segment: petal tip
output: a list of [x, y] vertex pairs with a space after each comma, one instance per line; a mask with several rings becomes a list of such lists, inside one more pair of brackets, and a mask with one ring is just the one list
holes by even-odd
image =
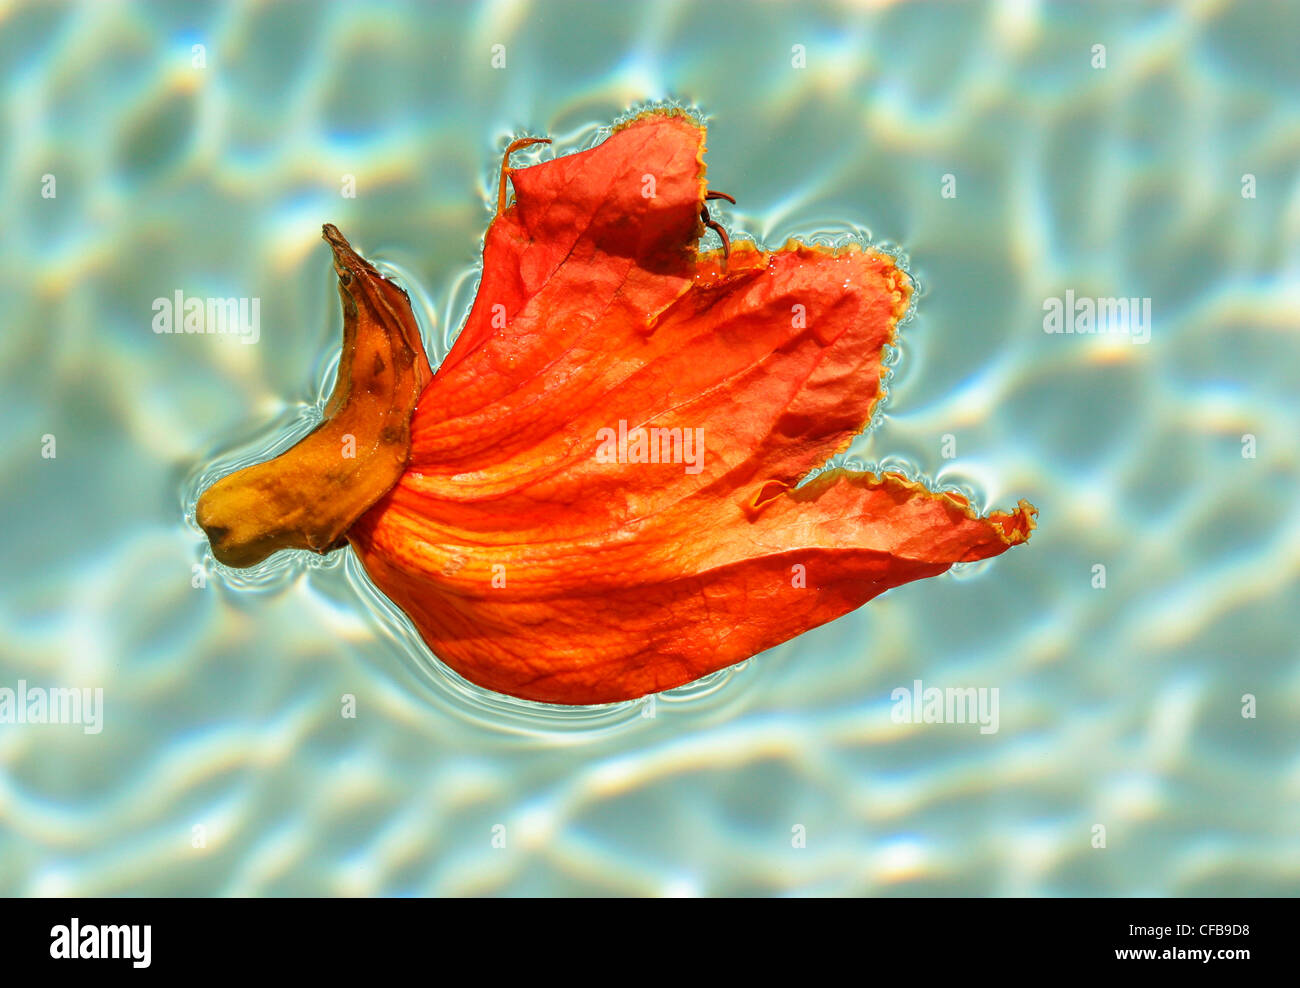
[[1010, 547], [1022, 544], [1027, 541], [1037, 524], [1038, 509], [1026, 499], [1020, 499], [1014, 512], [994, 512], [988, 516], [988, 521]]

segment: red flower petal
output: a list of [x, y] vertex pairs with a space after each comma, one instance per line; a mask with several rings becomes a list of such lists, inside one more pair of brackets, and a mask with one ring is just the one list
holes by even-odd
[[681, 685], [840, 616], [892, 586], [942, 572], [955, 562], [987, 558], [1027, 539], [1036, 511], [1024, 501], [1014, 513], [976, 518], [962, 498], [933, 493], [900, 477], [828, 473], [797, 489], [799, 479], [848, 445], [880, 399], [881, 356], [909, 302], [911, 285], [889, 256], [854, 246], [837, 250], [793, 244], [771, 253], [740, 243], [729, 255], [696, 253], [704, 191], [703, 129], [686, 115], [658, 112], [638, 117], [591, 150], [510, 173], [517, 199], [488, 228], [479, 294], [461, 337], [421, 397], [411, 425], [411, 462], [398, 484], [347, 533], [371, 577], [412, 619], [434, 652], [470, 681], [528, 699], [574, 704], [622, 700]]

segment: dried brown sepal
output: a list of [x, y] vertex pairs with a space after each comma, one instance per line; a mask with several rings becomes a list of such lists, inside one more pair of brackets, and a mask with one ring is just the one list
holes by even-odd
[[230, 567], [251, 567], [279, 549], [304, 548], [323, 553], [341, 545], [348, 527], [397, 483], [410, 457], [410, 420], [419, 397], [432, 375], [407, 294], [358, 255], [334, 225], [326, 224], [322, 234], [333, 250], [344, 317], [343, 345], [336, 382], [320, 426], [280, 456], [229, 475], [205, 490], [197, 505], [197, 520], [208, 536], [215, 558]]

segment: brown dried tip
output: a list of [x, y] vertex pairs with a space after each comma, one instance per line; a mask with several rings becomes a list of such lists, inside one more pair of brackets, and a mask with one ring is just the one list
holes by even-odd
[[275, 459], [234, 472], [208, 488], [198, 500], [197, 519], [209, 538], [215, 558], [234, 568], [252, 566], [282, 548], [304, 548], [323, 553], [339, 546], [349, 526], [397, 483], [410, 456], [410, 421], [418, 399], [432, 376], [408, 296], [355, 252], [337, 228], [326, 223], [322, 234], [333, 250], [344, 319], [342, 351], [335, 384], [321, 426]]

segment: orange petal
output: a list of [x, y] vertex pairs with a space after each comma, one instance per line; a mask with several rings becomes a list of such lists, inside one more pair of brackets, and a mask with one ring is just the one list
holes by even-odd
[[946, 571], [954, 562], [985, 559], [1027, 539], [1036, 511], [1024, 501], [1015, 513], [976, 518], [959, 499], [931, 492], [898, 477], [828, 472], [795, 492], [775, 499], [755, 523], [744, 518], [741, 508], [718, 500], [698, 513], [685, 511], [588, 540], [509, 547], [468, 546], [438, 541], [441, 534], [415, 516], [387, 509], [364, 519], [351, 536], [371, 577], [412, 619], [434, 652], [467, 679], [492, 689], [533, 700], [572, 705], [616, 701], [676, 687], [751, 656], [842, 615], [892, 587]]
[[728, 259], [696, 253], [704, 194], [704, 129], [683, 114], [652, 113], [635, 119], [592, 150], [510, 172], [517, 198], [488, 228], [481, 288], [462, 335], [421, 400], [412, 424], [412, 463], [398, 485], [348, 533], [374, 581], [409, 614], [434, 652], [474, 683], [530, 699], [577, 704], [627, 699], [689, 682], [841, 615], [895, 585], [943, 572], [954, 562], [986, 558], [1028, 538], [1036, 511], [1024, 501], [1015, 513], [976, 518], [961, 497], [930, 492], [901, 478], [831, 472], [795, 489], [799, 478], [845, 447], [868, 420], [881, 394], [881, 357], [910, 301], [911, 282], [888, 255], [854, 245], [836, 250], [792, 243], [774, 253], [737, 243]]

